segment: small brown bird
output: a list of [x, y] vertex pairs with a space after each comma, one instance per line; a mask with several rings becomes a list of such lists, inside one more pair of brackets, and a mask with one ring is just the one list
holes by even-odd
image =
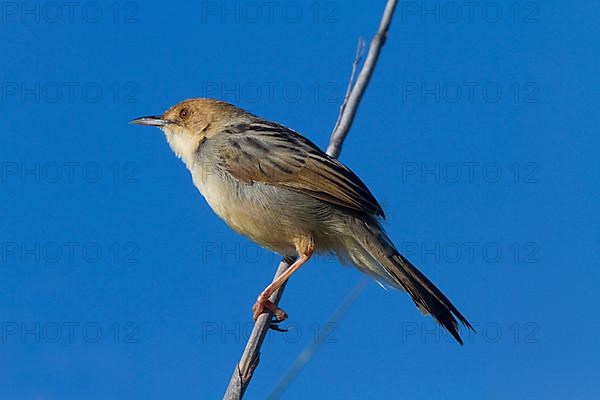
[[286, 272], [272, 282], [259, 296], [253, 308], [255, 319], [268, 309], [281, 321], [287, 317], [286, 313], [269, 300], [271, 294], [316, 253], [335, 253], [341, 261], [352, 264], [381, 283], [406, 290], [421, 312], [430, 314], [462, 344], [458, 331], [456, 317], [472, 331], [472, 326], [441, 291], [405, 258], [397, 250], [384, 231], [378, 219], [385, 217], [382, 208], [366, 186], [351, 170], [319, 149], [315, 144], [289, 128], [263, 119], [227, 103], [211, 99], [190, 99], [173, 106], [161, 116], [144, 117], [133, 120], [135, 124], [159, 127], [164, 133], [171, 148], [191, 172], [193, 181], [210, 206], [232, 229], [259, 244], [285, 257], [298, 257]]

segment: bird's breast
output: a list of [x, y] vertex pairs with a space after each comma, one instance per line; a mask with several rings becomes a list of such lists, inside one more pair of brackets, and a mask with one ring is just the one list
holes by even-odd
[[278, 215], [278, 208], [273, 199], [256, 184], [241, 183], [231, 176], [213, 165], [196, 163], [192, 172], [194, 183], [213, 211], [235, 231], [247, 237], [262, 246], [284, 255], [295, 254], [294, 239], [298, 236], [297, 227], [287, 223], [276, 223], [282, 219], [282, 215]]

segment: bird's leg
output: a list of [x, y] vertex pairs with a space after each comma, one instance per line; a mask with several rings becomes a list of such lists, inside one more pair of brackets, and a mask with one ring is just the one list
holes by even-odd
[[311, 240], [308, 246], [301, 254], [302, 254], [291, 266], [268, 286], [263, 291], [259, 296], [253, 308], [253, 318], [255, 320], [263, 313], [267, 310], [273, 313], [277, 321], [281, 322], [287, 318], [287, 314], [280, 308], [271, 301], [269, 299], [272, 294], [283, 284], [286, 282], [289, 277], [310, 259], [313, 253], [314, 246]]

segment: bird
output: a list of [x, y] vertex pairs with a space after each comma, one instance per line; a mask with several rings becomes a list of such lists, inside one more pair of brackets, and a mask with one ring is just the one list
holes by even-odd
[[192, 98], [174, 105], [161, 115], [141, 117], [131, 120], [132, 124], [157, 127], [162, 130], [171, 149], [190, 171], [193, 182], [214, 212], [232, 229], [263, 247], [294, 261], [286, 271], [270, 283], [259, 295], [253, 307], [253, 317], [255, 321], [262, 313], [271, 312], [277, 321], [284, 321], [288, 315], [268, 298], [315, 254], [334, 254], [344, 264], [351, 264], [383, 285], [406, 291], [422, 313], [430, 315], [462, 345], [457, 319], [467, 328], [474, 331], [473, 327], [444, 294], [405, 257], [401, 255], [383, 228], [384, 211], [371, 192], [359, 177], [337, 159], [329, 156], [310, 140], [286, 126], [264, 119], [226, 102], [205, 98]]

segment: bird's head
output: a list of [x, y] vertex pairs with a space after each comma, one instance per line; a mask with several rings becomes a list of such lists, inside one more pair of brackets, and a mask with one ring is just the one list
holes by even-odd
[[198, 98], [183, 101], [173, 106], [159, 116], [150, 116], [138, 118], [130, 122], [134, 124], [159, 127], [163, 131], [172, 150], [188, 164], [193, 158], [193, 154], [205, 140], [225, 130], [227, 126], [238, 122], [247, 114], [242, 110], [228, 103], [212, 99]]

